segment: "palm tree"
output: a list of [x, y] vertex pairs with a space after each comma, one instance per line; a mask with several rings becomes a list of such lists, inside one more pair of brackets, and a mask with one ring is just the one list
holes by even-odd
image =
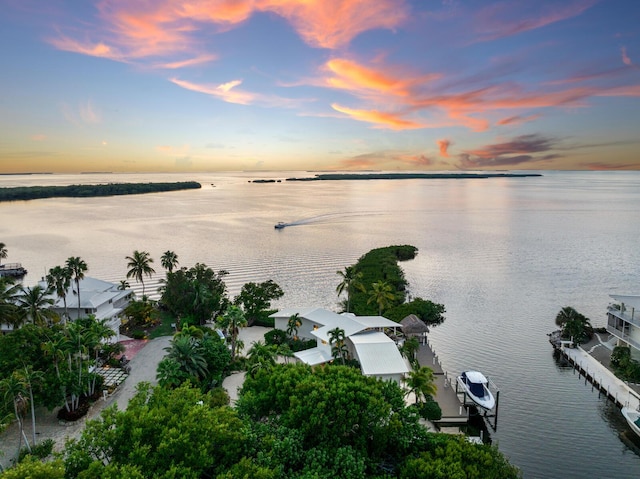
[[134, 278], [142, 284], [142, 296], [145, 297], [145, 288], [143, 278], [146, 274], [150, 279], [155, 270], [150, 266], [153, 260], [148, 252], [145, 251], [141, 252], [137, 250], [133, 252], [133, 256], [127, 256], [124, 258], [128, 260], [127, 268], [130, 268], [126, 276], [128, 278]]
[[8, 255], [8, 251], [5, 244], [1, 242], [0, 243], [0, 266], [2, 262], [2, 259], [6, 259]]
[[78, 301], [77, 318], [80, 318], [80, 311], [81, 303], [79, 283], [85, 276], [84, 274], [88, 269], [86, 262], [79, 257], [69, 257], [66, 262], [66, 267], [70, 272], [71, 277], [75, 283], [76, 287], [76, 292], [78, 297]]
[[200, 380], [206, 376], [208, 372], [208, 366], [202, 351], [199, 340], [191, 336], [180, 336], [173, 339], [170, 347], [165, 348], [168, 352], [167, 358], [174, 360], [180, 365], [180, 369], [196, 380]]
[[366, 304], [375, 303], [378, 305], [379, 315], [382, 315], [382, 311], [391, 305], [391, 303], [395, 298], [393, 287], [388, 283], [384, 281], [379, 281], [372, 284], [372, 289], [369, 293], [369, 298]]
[[15, 371], [12, 375], [0, 381], [0, 390], [3, 394], [5, 402], [9, 402], [10, 399], [13, 404], [14, 412], [19, 428], [19, 439], [16, 457], [16, 463], [21, 447], [23, 437], [24, 439], [28, 450], [31, 452], [30, 446], [24, 431], [24, 424], [23, 417], [26, 406], [26, 400], [25, 396], [26, 392], [23, 382], [19, 378]]
[[350, 312], [351, 295], [354, 289], [365, 291], [364, 287], [361, 282], [363, 275], [361, 272], [357, 272], [354, 266], [348, 266], [342, 271], [337, 271], [336, 273], [341, 276], [342, 280], [337, 286], [336, 291], [339, 297], [345, 290], [347, 294], [347, 305], [346, 312]]
[[343, 364], [345, 364], [345, 361], [348, 355], [348, 349], [345, 343], [345, 331], [342, 329], [337, 327], [329, 331], [328, 330], [329, 341], [332, 346], [332, 356], [336, 359], [340, 358]]
[[69, 317], [67, 308], [66, 295], [71, 283], [71, 272], [68, 268], [64, 268], [60, 266], [55, 267], [50, 269], [46, 279], [49, 289], [55, 292], [57, 296], [63, 300], [64, 310], [64, 314], [63, 323]]
[[29, 395], [29, 400], [31, 413], [32, 427], [32, 444], [36, 445], [36, 425], [35, 406], [33, 390], [35, 384], [44, 380], [44, 372], [34, 370], [30, 364], [29, 366], [25, 366], [23, 370], [17, 371], [19, 380], [20, 380], [24, 388]]
[[413, 365], [417, 364], [416, 359], [417, 361], [416, 354], [420, 347], [420, 343], [416, 336], [411, 336], [410, 338], [406, 339], [403, 345], [400, 349], [401, 354], [405, 356], [409, 362], [409, 363]]
[[286, 333], [291, 337], [297, 341], [298, 328], [302, 325], [299, 317], [299, 313], [296, 313], [288, 318]]
[[16, 304], [20, 312], [19, 313], [24, 320], [40, 326], [48, 325], [58, 316], [51, 308], [55, 301], [49, 297], [50, 291], [37, 284], [36, 286], [22, 289], [23, 294], [19, 295], [16, 299]]
[[274, 345], [267, 345], [260, 341], [255, 341], [252, 345], [248, 352], [247, 359], [248, 359], [247, 364], [249, 373], [253, 376], [255, 376], [259, 370], [268, 370], [274, 366], [275, 366], [278, 352], [278, 346]]
[[164, 252], [161, 258], [161, 263], [162, 267], [166, 269], [170, 273], [172, 273], [174, 268], [178, 266], [179, 263], [177, 254], [174, 252], [169, 250]]
[[19, 309], [16, 305], [16, 299], [21, 293], [21, 285], [15, 284], [13, 279], [6, 277], [0, 277], [0, 324], [7, 324], [16, 328], [21, 324], [22, 319], [19, 313]]
[[123, 291], [131, 287], [127, 280], [121, 280], [119, 284], [117, 289], [121, 291]]
[[588, 339], [592, 336], [593, 329], [589, 319], [571, 307], [565, 307], [560, 310], [555, 319], [556, 325], [562, 328], [562, 338], [573, 338], [574, 343], [578, 344]]
[[237, 305], [231, 305], [218, 321], [221, 327], [227, 330], [231, 339], [231, 350], [232, 360], [235, 359], [239, 341], [238, 340], [239, 329], [247, 325], [247, 321], [243, 311]]
[[408, 389], [406, 395], [413, 393], [415, 394], [416, 404], [421, 402], [426, 401], [427, 397], [435, 395], [437, 391], [437, 387], [434, 382], [433, 370], [429, 367], [423, 366], [409, 372], [406, 381]]

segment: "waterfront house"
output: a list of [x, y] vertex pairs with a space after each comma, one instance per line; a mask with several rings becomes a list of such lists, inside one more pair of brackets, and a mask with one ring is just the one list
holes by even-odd
[[[108, 327], [116, 334], [108, 341], [115, 342], [119, 341], [119, 335], [121, 320], [121, 314], [133, 298], [134, 294], [132, 290], [128, 289], [121, 290], [117, 284], [89, 277], [85, 277], [79, 281], [80, 299], [80, 307], [78, 311], [78, 295], [75, 281], [72, 281], [69, 289], [66, 294], [67, 311], [69, 316], [68, 320], [72, 321], [80, 317], [85, 317], [92, 315], [99, 320], [105, 320]], [[65, 311], [63, 299], [53, 292], [51, 296], [55, 301], [52, 308], [60, 317], [64, 316]], [[46, 288], [46, 281], [41, 280], [39, 284]]]
[[333, 361], [332, 350], [329, 332], [337, 327], [345, 332], [345, 342], [349, 355], [359, 361], [362, 373], [367, 376], [371, 376], [386, 380], [393, 380], [400, 383], [404, 374], [409, 373], [409, 367], [400, 353], [396, 343], [384, 333], [384, 329], [396, 331], [400, 325], [381, 316], [358, 316], [348, 313], [339, 314], [320, 308], [285, 308], [271, 315], [274, 320], [275, 328], [286, 331], [288, 327], [289, 318], [298, 314], [299, 324], [296, 335], [301, 338], [316, 340], [316, 347], [294, 353], [295, 358], [307, 364], [316, 365]]
[[614, 300], [609, 306], [607, 312], [607, 331], [618, 338], [618, 345], [630, 346], [632, 359], [640, 360], [640, 296], [634, 295], [609, 295]]

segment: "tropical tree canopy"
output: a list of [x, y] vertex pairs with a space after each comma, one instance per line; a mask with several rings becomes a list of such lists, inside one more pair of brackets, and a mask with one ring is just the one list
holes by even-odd
[[264, 320], [270, 312], [271, 302], [282, 297], [284, 293], [280, 286], [271, 279], [261, 283], [256, 283], [250, 282], [243, 285], [241, 290], [234, 300], [234, 304], [242, 307], [249, 325], [253, 325], [258, 320]]
[[191, 321], [201, 325], [219, 316], [226, 310], [229, 303], [226, 285], [223, 280], [228, 273], [222, 269], [217, 273], [205, 265], [199, 263], [190, 269], [182, 268], [171, 273], [167, 273], [166, 281], [162, 289], [161, 304], [169, 310], [174, 317], [178, 318], [180, 322]]

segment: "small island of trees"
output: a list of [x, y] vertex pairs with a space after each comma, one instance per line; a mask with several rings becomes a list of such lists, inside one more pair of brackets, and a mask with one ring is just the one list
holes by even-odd
[[31, 200], [35, 199], [67, 197], [95, 197], [125, 195], [175, 191], [189, 189], [197, 189], [201, 188], [201, 184], [194, 181], [188, 181], [186, 182], [135, 183], [116, 183], [89, 185], [47, 186], [19, 187], [14, 187], [0, 188], [0, 202], [5, 201]]

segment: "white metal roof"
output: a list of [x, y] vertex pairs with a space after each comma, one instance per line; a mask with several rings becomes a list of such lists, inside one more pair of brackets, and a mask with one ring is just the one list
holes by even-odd
[[634, 308], [640, 310], [640, 296], [634, 295], [613, 295], [613, 294], [609, 296], [616, 301], [622, 303], [624, 303], [627, 308]]
[[333, 358], [325, 348], [316, 347], [311, 349], [295, 352], [293, 355], [302, 361], [306, 364], [312, 365], [322, 364], [332, 360]]
[[353, 344], [360, 363], [363, 374], [370, 376], [401, 374], [409, 373], [409, 369], [406, 362], [400, 353], [395, 342], [383, 333], [375, 331], [370, 331], [354, 335], [349, 338]]
[[402, 325], [386, 318], [382, 316], [354, 316], [352, 319], [364, 325], [368, 328], [401, 328]]

